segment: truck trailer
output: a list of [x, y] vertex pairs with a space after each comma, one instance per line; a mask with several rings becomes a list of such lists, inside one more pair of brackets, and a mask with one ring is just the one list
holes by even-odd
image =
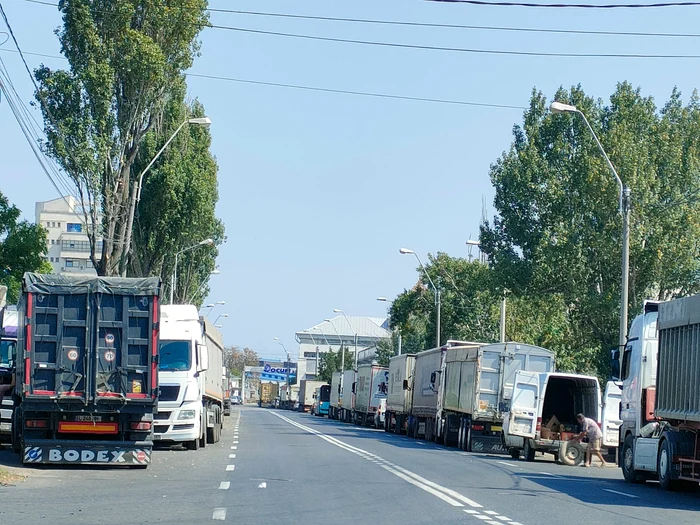
[[411, 412], [415, 363], [415, 354], [402, 354], [391, 358], [389, 364], [388, 388], [386, 404], [385, 421], [384, 429], [388, 432], [403, 434], [407, 433], [409, 417]]
[[223, 337], [208, 319], [199, 316], [197, 307], [193, 305], [162, 305], [161, 310], [161, 322], [159, 368], [160, 393], [154, 431], [154, 439], [164, 442], [182, 443], [192, 450], [218, 442], [221, 434], [224, 411], [224, 399], [227, 379], [223, 373]]
[[622, 387], [620, 441], [620, 464], [625, 480], [630, 483], [658, 480], [661, 487], [667, 491], [682, 482], [700, 483], [700, 397], [698, 393], [700, 376], [700, 294], [663, 303], [646, 302], [640, 315], [633, 321], [622, 357], [621, 372]]
[[152, 426], [158, 391], [159, 297], [162, 286], [158, 278], [121, 278], [25, 273], [22, 282], [22, 292], [18, 307], [18, 332], [16, 382], [13, 394], [12, 446], [19, 453], [24, 464], [99, 464], [147, 467], [150, 462], [152, 447]]
[[305, 412], [309, 410], [314, 403], [314, 395], [317, 389], [326, 384], [326, 381], [318, 381], [302, 379], [299, 383], [298, 408], [299, 412]]
[[355, 424], [363, 426], [375, 424], [375, 416], [380, 408], [382, 400], [386, 400], [387, 394], [387, 385], [389, 378], [389, 368], [368, 364], [358, 366], [357, 376], [353, 391], [355, 395], [354, 402], [354, 408], [352, 417]]

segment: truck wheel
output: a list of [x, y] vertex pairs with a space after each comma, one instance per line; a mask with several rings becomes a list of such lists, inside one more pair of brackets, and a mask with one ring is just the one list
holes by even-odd
[[508, 450], [509, 454], [512, 459], [516, 460], [520, 458], [520, 450], [518, 449], [512, 448]]
[[569, 466], [573, 466], [580, 465], [585, 460], [585, 449], [578, 443], [570, 441], [562, 441], [559, 452], [559, 458], [562, 463]]
[[530, 441], [529, 439], [525, 438], [525, 440], [523, 452], [524, 459], [529, 462], [533, 462], [535, 459], [535, 454], [536, 450], [531, 446]]
[[660, 448], [658, 458], [657, 469], [660, 486], [663, 490], [675, 490], [678, 486], [678, 482], [672, 479], [672, 456], [673, 458], [671, 447], [668, 439], [663, 439]]
[[626, 482], [631, 483], [639, 483], [645, 481], [638, 471], [634, 470], [634, 440], [631, 434], [625, 438], [622, 446], [621, 457], [621, 466], [623, 475]]
[[207, 444], [207, 430], [206, 413], [206, 409], [204, 409], [201, 417], [200, 428], [201, 432], [199, 440], [200, 442], [200, 448], [205, 448]]
[[194, 439], [194, 440], [186, 442], [186, 447], [188, 450], [192, 450], [197, 451], [200, 447], [200, 439]]

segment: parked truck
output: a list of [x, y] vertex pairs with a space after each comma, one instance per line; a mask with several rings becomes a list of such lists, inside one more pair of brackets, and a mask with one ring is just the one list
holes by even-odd
[[631, 483], [657, 479], [662, 488], [667, 490], [682, 482], [700, 483], [700, 397], [698, 390], [700, 379], [700, 294], [663, 303], [649, 302], [645, 303], [641, 314], [633, 321], [622, 357], [621, 370], [622, 387], [620, 441], [620, 464], [625, 480]]
[[301, 412], [309, 411], [314, 402], [314, 395], [317, 389], [326, 384], [327, 382], [302, 379], [299, 383], [298, 406], [298, 410]]
[[320, 387], [315, 390], [313, 407], [313, 415], [320, 416], [322, 417], [329, 414], [330, 404], [330, 398], [331, 386], [327, 384], [324, 384]]
[[147, 467], [150, 461], [152, 448], [152, 426], [158, 390], [157, 360], [158, 356], [160, 279], [156, 278], [136, 279], [25, 273], [22, 282], [22, 292], [18, 308], [18, 331], [16, 383], [13, 395], [15, 401], [12, 418], [12, 445], [25, 464], [103, 464]]
[[223, 403], [226, 386], [223, 374], [223, 340], [219, 331], [205, 318], [199, 316], [196, 305], [162, 305], [161, 310], [160, 357], [159, 366], [160, 395], [153, 436], [157, 441], [183, 443], [192, 451], [218, 441], [221, 433], [224, 409]]
[[261, 383], [260, 390], [260, 394], [259, 399], [262, 406], [267, 406], [274, 405], [276, 401], [279, 402], [279, 392], [280, 390], [278, 382], [267, 382]]
[[341, 401], [341, 386], [343, 374], [342, 372], [332, 372], [331, 385], [329, 403], [329, 419], [340, 419]]
[[580, 413], [600, 424], [600, 407], [601, 403], [599, 382], [596, 377], [576, 374], [556, 373], [544, 373], [526, 370], [519, 370], [516, 375], [510, 412], [506, 416], [503, 431], [505, 445], [513, 458], [518, 458], [522, 454], [527, 461], [534, 461], [537, 451], [553, 454], [556, 461], [569, 465], [577, 465], [583, 462], [586, 447], [574, 439], [581, 430], [575, 416]]
[[403, 434], [407, 433], [409, 418], [411, 413], [415, 363], [415, 354], [402, 354], [391, 358], [389, 364], [388, 387], [384, 429], [388, 432]]
[[329, 417], [346, 422], [353, 422], [354, 399], [353, 386], [355, 382], [355, 372], [352, 370], [347, 370], [343, 372], [334, 372], [332, 376], [330, 404], [330, 410]]
[[389, 378], [389, 368], [369, 364], [359, 365], [353, 391], [355, 395], [354, 402], [354, 408], [352, 416], [354, 423], [363, 426], [375, 424], [375, 414], [379, 411], [382, 400], [386, 400], [387, 394], [387, 385]]
[[[0, 385], [11, 385], [15, 372], [16, 342], [17, 344], [17, 311], [15, 306], [6, 306], [0, 309]], [[0, 403], [0, 442], [10, 442], [11, 438], [13, 401], [12, 392], [9, 390]]]
[[436, 373], [440, 372], [443, 349], [441, 347], [423, 351], [417, 354], [415, 360], [415, 368], [414, 385], [412, 393], [412, 407], [407, 434], [415, 438], [421, 437], [432, 442], [435, 438], [438, 397], [438, 386]]
[[443, 353], [440, 371], [436, 438], [446, 445], [454, 444], [465, 451], [504, 452], [502, 438], [503, 414], [509, 411], [513, 394], [516, 372], [527, 371], [534, 373], [554, 371], [554, 353], [543, 348], [516, 342], [498, 343], [486, 345], [479, 343], [449, 342]]

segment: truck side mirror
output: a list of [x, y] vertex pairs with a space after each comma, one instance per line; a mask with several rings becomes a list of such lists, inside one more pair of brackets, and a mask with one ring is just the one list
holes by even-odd
[[356, 392], [356, 382], [353, 382], [352, 385], [351, 390], [354, 395]]
[[208, 351], [207, 346], [196, 342], [197, 364], [197, 371], [202, 372], [208, 370]]
[[430, 383], [433, 384], [436, 382], [436, 373], [434, 372], [432, 372], [430, 378]]
[[403, 390], [408, 390], [409, 388], [408, 381], [409, 380], [405, 379], [403, 381]]
[[611, 352], [610, 364], [611, 374], [611, 379], [617, 382], [620, 378], [620, 349], [612, 349]]

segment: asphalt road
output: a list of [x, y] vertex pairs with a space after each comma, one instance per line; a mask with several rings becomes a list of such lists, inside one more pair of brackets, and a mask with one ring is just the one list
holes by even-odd
[[[0, 487], [0, 523], [105, 524], [202, 524], [220, 521], [250, 525], [291, 524], [356, 524], [363, 522], [404, 525], [439, 524], [535, 525], [561, 523], [697, 525], [700, 521], [700, 489], [677, 493], [662, 492], [655, 484], [627, 485], [618, 470], [559, 466], [546, 456], [533, 463], [512, 460], [508, 457], [466, 453], [419, 441], [292, 412], [244, 407], [228, 418], [221, 442], [199, 451], [159, 450], [153, 454], [153, 464], [146, 470], [47, 467], [24, 469], [28, 479], [11, 487]], [[16, 460], [7, 452], [0, 452], [0, 466]]]

